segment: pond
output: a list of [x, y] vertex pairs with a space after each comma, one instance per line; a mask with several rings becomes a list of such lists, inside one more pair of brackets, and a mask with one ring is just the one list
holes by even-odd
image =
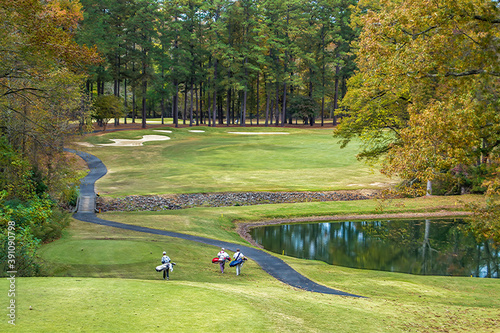
[[500, 264], [500, 248], [495, 248], [488, 242], [478, 244], [473, 236], [467, 233], [462, 219], [427, 219], [425, 220], [406, 220], [310, 223], [306, 224], [276, 225], [254, 228], [250, 233], [254, 240], [266, 249], [276, 253], [307, 259], [321, 260], [329, 264], [357, 268], [425, 275], [466, 276], [499, 278]]

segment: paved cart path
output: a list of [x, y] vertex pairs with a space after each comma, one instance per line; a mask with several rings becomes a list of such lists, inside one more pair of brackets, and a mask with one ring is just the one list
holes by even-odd
[[258, 264], [269, 274], [275, 278], [291, 286], [308, 291], [327, 294], [356, 297], [364, 297], [333, 289], [319, 284], [301, 275], [282, 260], [259, 249], [243, 245], [196, 236], [174, 232], [138, 226], [105, 220], [96, 216], [95, 211], [95, 194], [94, 185], [96, 181], [107, 173], [105, 165], [96, 157], [90, 154], [75, 150], [68, 149], [66, 150], [76, 154], [86, 161], [89, 167], [90, 171], [86, 177], [82, 180], [80, 188], [80, 199], [78, 211], [72, 216], [77, 219], [86, 222], [129, 230], [147, 233], [179, 238], [225, 248], [234, 252], [238, 247], [245, 255], [253, 260]]

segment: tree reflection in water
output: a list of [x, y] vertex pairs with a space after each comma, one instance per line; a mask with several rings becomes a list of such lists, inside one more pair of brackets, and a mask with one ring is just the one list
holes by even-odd
[[468, 276], [498, 278], [500, 266], [499, 248], [494, 248], [490, 242], [477, 243], [472, 235], [465, 231], [463, 219], [427, 220], [407, 220], [317, 223], [267, 226], [252, 229], [251, 234], [255, 241], [271, 251], [299, 258], [321, 260], [333, 265], [425, 275]]

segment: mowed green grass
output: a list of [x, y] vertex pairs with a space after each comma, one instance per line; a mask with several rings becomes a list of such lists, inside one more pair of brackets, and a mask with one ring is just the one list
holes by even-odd
[[465, 195], [461, 196], [435, 196], [427, 198], [397, 199], [389, 201], [373, 200], [320, 202], [289, 203], [266, 205], [219, 207], [217, 208], [201, 207], [178, 210], [127, 212], [108, 212], [98, 215], [102, 218], [123, 223], [183, 233], [244, 244], [247, 243], [235, 232], [235, 225], [242, 223], [265, 221], [276, 219], [310, 218], [322, 218], [326, 216], [344, 216], [364, 214], [378, 215], [382, 214], [415, 213], [427, 213], [445, 211], [459, 211], [463, 209], [465, 203], [477, 202], [483, 198], [477, 195]]
[[[167, 237], [140, 233], [86, 223], [74, 220], [61, 239], [42, 247], [41, 254], [54, 277], [46, 278], [17, 278], [17, 332], [67, 332], [71, 331], [106, 332], [151, 332], [155, 331], [190, 332], [349, 332], [497, 332], [500, 326], [500, 283], [494, 279], [421, 276], [353, 269], [329, 265], [319, 261], [297, 259], [278, 255], [296, 270], [321, 284], [366, 297], [362, 299], [321, 294], [297, 290], [272, 278], [251, 260], [244, 265], [241, 276], [236, 276], [233, 268], [227, 268], [226, 274], [220, 274], [218, 267], [209, 261], [220, 249], [208, 245]], [[190, 225], [205, 224], [207, 229], [214, 229], [213, 234], [227, 232], [223, 237], [231, 241], [237, 238], [234, 227], [228, 228], [220, 218], [240, 216], [242, 221], [263, 218], [272, 214], [274, 204], [256, 207], [246, 207], [187, 209], [182, 211], [183, 229]], [[337, 212], [367, 213], [372, 211], [368, 203], [355, 208], [329, 202], [329, 209], [320, 207], [325, 203], [309, 203], [300, 205], [288, 204], [281, 207], [281, 211], [288, 210], [288, 217], [300, 216], [317, 208], [324, 213]], [[153, 212], [131, 213], [136, 218], [124, 220], [171, 230], [180, 220], [175, 216]], [[449, 197], [408, 202], [405, 208], [411, 211], [432, 211], [440, 207], [453, 205]], [[176, 264], [169, 281], [163, 281], [154, 268], [158, 263], [164, 249]], [[0, 330], [5, 331], [10, 328], [5, 319], [0, 325]], [[7, 290], [7, 282], [4, 278], [0, 283], [0, 289]], [[103, 218], [117, 217], [119, 214], [101, 214]], [[234, 320], [241, 317], [244, 323], [236, 326]], [[7, 296], [4, 292], [1, 304], [7, 304]], [[205, 215], [203, 222], [197, 218], [200, 214]], [[400, 208], [386, 207], [387, 212]]]
[[[390, 180], [368, 166], [356, 160], [355, 156], [360, 147], [356, 142], [342, 150], [333, 136], [332, 129], [300, 129], [271, 127], [267, 128], [221, 128], [201, 127], [181, 128], [164, 127], [143, 130], [110, 132], [87, 137], [86, 141], [95, 145], [113, 142], [108, 139], [139, 139], [146, 135], [166, 135], [172, 139], [167, 141], [152, 141], [136, 147], [97, 146], [92, 148], [77, 146], [76, 148], [94, 154], [104, 162], [108, 169], [108, 174], [97, 182], [97, 189], [102, 194], [112, 196], [182, 193], [254, 191], [320, 191], [367, 188], [380, 188], [380, 184], [388, 184]], [[287, 135], [245, 135], [227, 133], [235, 131], [244, 132], [287, 132]], [[154, 130], [170, 130], [174, 133], [162, 133]], [[194, 130], [205, 132], [188, 132]]]
[[[319, 261], [303, 260], [277, 255], [300, 273], [323, 285], [367, 297], [357, 298], [319, 294], [295, 289], [272, 278], [251, 260], [244, 264], [241, 276], [236, 276], [232, 267], [223, 275], [210, 259], [220, 250], [215, 247], [174, 238], [140, 233], [86, 223], [74, 220], [61, 239], [42, 246], [40, 253], [51, 277], [16, 278], [16, 326], [13, 331], [26, 332], [235, 332], [500, 332], [500, 285], [497, 279], [488, 279], [421, 276], [353, 269], [329, 265]], [[293, 173], [283, 161], [295, 163], [293, 149], [284, 136], [253, 136], [246, 138], [225, 133], [223, 128], [202, 128], [205, 133], [191, 133], [184, 129], [173, 129], [172, 140], [146, 143], [143, 147], [109, 147], [85, 149], [102, 159], [111, 171], [98, 185], [103, 193], [115, 195], [157, 193], [202, 192], [203, 184], [196, 177], [223, 176], [229, 169], [243, 178], [248, 173], [259, 176], [268, 169], [280, 182], [270, 185], [267, 179], [254, 186], [253, 181], [242, 181], [244, 190], [279, 190], [278, 186], [293, 186], [295, 180], [287, 180], [274, 165], [284, 168], [288, 177]], [[438, 197], [385, 201], [327, 202], [213, 208], [202, 207], [175, 211], [153, 212], [107, 213], [98, 215], [105, 219], [198, 235], [248, 245], [235, 231], [238, 223], [273, 219], [385, 213], [450, 211], [462, 209], [457, 199], [467, 202], [481, 200], [476, 196]], [[362, 188], [366, 188], [360, 178], [366, 170], [366, 184], [372, 184], [379, 178], [354, 160], [355, 148], [345, 155], [345, 176], [341, 169], [341, 154], [329, 156], [319, 148], [310, 158], [311, 171], [337, 165], [332, 178], [345, 183], [338, 188], [355, 188], [355, 182]], [[246, 156], [238, 155], [236, 147], [261, 138], [271, 146], [269, 158], [288, 150], [288, 157], [274, 163], [268, 161], [250, 160], [255, 170], [232, 162], [218, 170], [217, 160], [210, 160], [210, 150], [216, 155], [244, 163]], [[302, 136], [312, 150], [316, 140], [326, 148], [333, 141], [330, 130], [293, 130], [296, 145]], [[159, 134], [151, 130], [110, 133], [89, 138], [91, 143], [105, 143], [110, 138], [139, 138], [146, 134]], [[176, 264], [169, 281], [164, 281], [155, 269], [164, 249]], [[320, 182], [302, 182], [305, 189], [313, 190], [313, 185], [331, 189], [323, 178]], [[13, 330], [5, 315], [0, 324], [0, 332]], [[209, 190], [220, 191], [231, 183], [214, 182]], [[181, 166], [173, 171], [167, 167], [172, 155]], [[7, 314], [8, 295], [3, 291], [0, 301]], [[1, 279], [0, 290], [8, 291], [8, 279]], [[165, 170], [170, 170], [173, 180], [169, 180]], [[316, 158], [322, 158], [327, 164], [317, 163]], [[350, 171], [354, 179], [345, 178]], [[204, 154], [202, 148], [208, 155], [199, 163]], [[182, 176], [187, 183], [179, 182]]]

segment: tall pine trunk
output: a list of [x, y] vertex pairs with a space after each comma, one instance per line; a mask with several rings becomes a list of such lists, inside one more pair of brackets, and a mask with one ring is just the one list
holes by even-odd
[[266, 99], [266, 103], [265, 120], [265, 127], [268, 127], [269, 117], [269, 108], [270, 100], [270, 96], [267, 92], [266, 94], [267, 98]]
[[214, 86], [213, 105], [213, 111], [212, 109], [213, 114], [212, 127], [216, 127], [216, 123], [217, 107], [217, 69], [218, 63], [216, 58], [214, 58]]
[[189, 125], [190, 127], [193, 126], [193, 79], [191, 79], [190, 96], [190, 123]]
[[283, 99], [282, 114], [281, 125], [283, 128], [285, 123], [286, 117], [286, 109], [287, 91], [287, 87], [286, 80], [283, 85]]
[[187, 114], [187, 87], [185, 83], [184, 85], [184, 101], [183, 118], [183, 124], [186, 124]]
[[141, 126], [143, 129], [146, 128], [146, 112], [147, 110], [146, 105], [147, 99], [146, 101], [147, 85], [147, 81], [144, 77], [143, 82], [143, 87], [142, 106], [142, 126]]
[[230, 124], [230, 119], [231, 101], [231, 89], [230, 87], [227, 91], [227, 95], [226, 112], [226, 126], [229, 126]]
[[334, 94], [334, 102], [332, 116], [333, 121], [333, 125], [335, 125], [337, 124], [336, 117], [336, 110], [338, 107], [338, 100], [339, 84], [339, 80], [338, 76], [339, 70], [340, 70], [339, 65], [336, 65], [335, 71], [336, 73], [335, 77]]
[[245, 66], [245, 82], [243, 94], [243, 100], [241, 126], [245, 127], [246, 125], [246, 118], [247, 100], [247, 86], [248, 88], [247, 81], [248, 83], [247, 77], [248, 73], [246, 67], [247, 59], [246, 57], [244, 62]]
[[175, 92], [173, 98], [172, 105], [173, 103], [173, 122], [176, 128], [178, 127], [178, 84], [177, 79], [174, 79], [173, 85], [174, 83]]
[[195, 85], [195, 96], [196, 114], [196, 126], [199, 126], [200, 117], [199, 112], [200, 108], [199, 107], [199, 98], [198, 93], [199, 95], [199, 90], [197, 85]]
[[279, 124], [279, 119], [280, 115], [279, 108], [279, 85], [280, 84], [276, 83], [276, 96], [275, 113], [276, 118], [275, 121], [275, 126], [278, 126]]
[[260, 107], [260, 101], [259, 82], [260, 84], [259, 75], [260, 77], [259, 73], [257, 73], [257, 77], [256, 100], [256, 118], [257, 126], [259, 125], [259, 121]]

